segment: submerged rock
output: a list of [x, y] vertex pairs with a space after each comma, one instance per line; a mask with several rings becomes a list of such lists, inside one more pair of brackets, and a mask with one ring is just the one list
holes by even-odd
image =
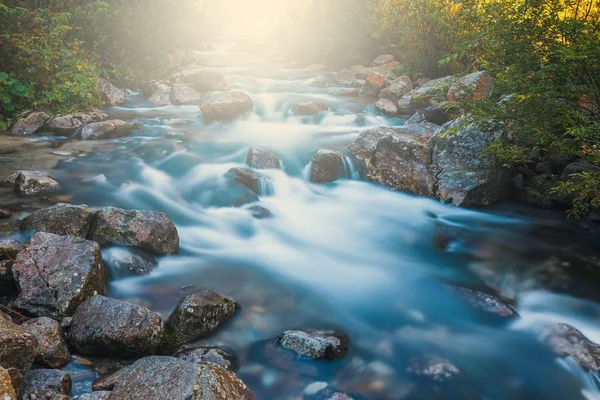
[[249, 208], [254, 218], [261, 219], [263, 219], [268, 218], [272, 216], [272, 212], [268, 209], [265, 208], [261, 206], [253, 206]]
[[111, 355], [127, 357], [155, 354], [162, 339], [163, 330], [160, 316], [145, 307], [123, 301], [102, 296], [94, 296], [80, 305], [73, 315], [69, 338], [71, 345], [81, 354], [104, 356]]
[[249, 151], [246, 160], [246, 164], [252, 168], [261, 169], [280, 169], [282, 164], [280, 157], [276, 154], [270, 151], [255, 147], [252, 147]]
[[85, 238], [87, 236], [90, 226], [96, 213], [85, 205], [72, 205], [63, 203], [59, 203], [51, 207], [37, 211], [27, 216], [22, 222], [20, 227], [22, 231], [35, 232], [42, 232], [53, 233], [59, 235], [70, 235]]
[[35, 336], [39, 344], [39, 352], [35, 360], [35, 363], [53, 368], [59, 368], [66, 364], [70, 361], [70, 353], [66, 343], [63, 337], [62, 328], [58, 322], [48, 317], [43, 317], [29, 320], [23, 323], [22, 327]]
[[488, 313], [501, 317], [510, 318], [518, 316], [517, 312], [507, 303], [499, 298], [476, 290], [460, 287], [453, 288], [474, 307]]
[[59, 189], [59, 184], [47, 171], [35, 171], [19, 170], [3, 180], [2, 182], [2, 186], [7, 187], [12, 187], [15, 192], [20, 196], [25, 197], [31, 197], [46, 193], [55, 191]]
[[164, 341], [165, 348], [176, 348], [185, 343], [193, 341], [203, 337], [215, 330], [234, 315], [238, 308], [237, 302], [233, 299], [216, 293], [210, 290], [205, 291], [186, 296], [179, 302], [166, 321], [164, 325], [165, 330]]
[[99, 78], [98, 83], [101, 93], [103, 104], [107, 106], [116, 106], [125, 103], [126, 99], [126, 93], [124, 89], [120, 89], [115, 86], [105, 79]]
[[59, 135], [69, 135], [74, 133], [78, 129], [88, 124], [101, 121], [108, 117], [107, 114], [98, 109], [93, 108], [86, 111], [65, 115], [55, 117], [48, 120], [45, 124], [45, 129]]
[[388, 99], [382, 98], [375, 103], [375, 107], [376, 111], [386, 116], [391, 117], [396, 116], [398, 112], [398, 109], [394, 103]]
[[228, 370], [234, 370], [236, 365], [235, 360], [235, 356], [223, 349], [212, 347], [202, 347], [198, 348], [186, 349], [178, 352], [175, 356], [181, 360], [194, 363], [198, 365], [207, 364], [214, 364], [219, 366]]
[[118, 278], [123, 277], [149, 274], [158, 264], [158, 262], [155, 257], [141, 250], [128, 249], [124, 248], [111, 248], [103, 253], [105, 262], [109, 269], [111, 276]]
[[19, 326], [4, 318], [0, 318], [0, 365], [5, 368], [15, 368], [23, 372], [30, 369], [38, 352], [39, 347], [38, 342], [35, 336], [23, 327]]
[[137, 122], [128, 122], [120, 120], [105, 120], [107, 121], [95, 122], [84, 126], [80, 133], [82, 140], [99, 140], [116, 138], [128, 136], [135, 130], [140, 128], [141, 124]]
[[170, 103], [177, 105], [198, 102], [200, 98], [200, 92], [190, 86], [183, 84], [174, 84], [171, 89], [170, 96]]
[[21, 118], [15, 123], [11, 129], [11, 134], [17, 136], [25, 136], [33, 134], [43, 127], [45, 123], [50, 117], [46, 113], [42, 112], [34, 112], [23, 118]]
[[225, 176], [230, 179], [248, 188], [258, 195], [265, 194], [267, 183], [271, 181], [269, 178], [257, 172], [247, 168], [232, 168], [227, 172]]
[[61, 236], [49, 233], [36, 233], [23, 251], [19, 253], [13, 265], [13, 274], [20, 291], [19, 295], [14, 304], [18, 308], [23, 309], [36, 316], [46, 316], [55, 319], [60, 319], [73, 313], [79, 304], [95, 294], [103, 294], [105, 290], [105, 280], [106, 272], [102, 260], [99, 245], [95, 242], [72, 236]]
[[301, 103], [296, 105], [291, 108], [291, 112], [295, 115], [304, 116], [309, 116], [314, 115], [321, 112], [329, 111], [329, 107], [327, 104], [316, 102], [310, 102], [306, 103]]
[[179, 252], [179, 236], [175, 226], [165, 213], [145, 210], [129, 210], [111, 207], [106, 207], [99, 210], [93, 222], [88, 237], [102, 245], [117, 245], [137, 247], [151, 253], [161, 255]]
[[585, 370], [596, 372], [600, 372], [600, 345], [592, 342], [578, 330], [570, 325], [560, 323], [558, 324], [550, 324], [543, 329], [540, 335], [540, 340], [552, 350], [556, 354], [561, 357], [571, 357]]
[[71, 391], [72, 381], [70, 375], [63, 371], [52, 369], [39, 369], [29, 371], [24, 375], [23, 379], [22, 400], [65, 400], [70, 399], [67, 394]]
[[234, 373], [214, 364], [205, 364], [199, 365], [172, 357], [158, 356], [154, 356], [141, 359], [131, 365], [102, 378], [93, 384], [94, 390], [112, 390], [111, 399], [178, 400], [198, 399], [205, 400], [254, 400], [254, 397], [247, 387]]
[[335, 181], [344, 175], [345, 167], [345, 156], [342, 152], [328, 149], [320, 149], [313, 157], [311, 162], [310, 181], [317, 183], [326, 183]]
[[288, 330], [277, 337], [277, 342], [284, 348], [294, 352], [300, 356], [320, 360], [334, 360], [344, 357], [348, 351], [349, 341], [348, 337], [344, 334], [332, 331], [320, 331], [308, 332], [296, 330]]
[[421, 377], [425, 377], [437, 382], [442, 382], [450, 380], [459, 375], [460, 371], [452, 362], [444, 358], [436, 356], [424, 356], [412, 359], [407, 369], [407, 371]]
[[200, 109], [205, 120], [210, 121], [224, 121], [231, 120], [244, 114], [252, 110], [254, 105], [252, 100], [248, 93], [240, 90], [228, 90], [221, 92], [209, 92], [202, 95], [200, 99]]

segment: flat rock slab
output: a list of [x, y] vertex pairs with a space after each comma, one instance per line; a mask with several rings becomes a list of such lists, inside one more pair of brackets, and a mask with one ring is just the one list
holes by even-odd
[[94, 390], [112, 390], [110, 400], [132, 400], [136, 399], [153, 400], [186, 400], [190, 399], [207, 400], [254, 400], [254, 396], [243, 382], [232, 372], [213, 364], [207, 364], [199, 365], [172, 357], [158, 356], [151, 356], [139, 360], [135, 363], [98, 380], [93, 385]]
[[71, 345], [80, 353], [90, 355], [111, 355], [127, 357], [155, 354], [162, 339], [163, 330], [159, 315], [144, 307], [123, 301], [102, 296], [94, 296], [79, 306], [73, 316], [69, 337]]
[[31, 367], [38, 352], [38, 342], [35, 336], [24, 328], [15, 324], [4, 318], [0, 318], [0, 365], [6, 368], [15, 368], [22, 371], [26, 371]]
[[277, 341], [282, 347], [295, 353], [300, 356], [312, 359], [321, 360], [333, 360], [341, 358], [345, 356], [348, 350], [349, 340], [347, 336], [339, 332], [329, 331], [318, 331], [308, 332], [296, 330], [288, 330], [278, 336]]
[[169, 348], [176, 348], [185, 343], [204, 337], [216, 329], [223, 323], [228, 320], [234, 315], [238, 308], [238, 304], [234, 299], [221, 295], [210, 290], [207, 290], [202, 292], [189, 295], [183, 298], [177, 305], [164, 324], [165, 330], [164, 347]]
[[59, 368], [68, 363], [70, 360], [71, 355], [63, 336], [62, 328], [58, 322], [48, 317], [40, 317], [42, 318], [31, 319], [20, 325], [35, 336], [39, 344], [39, 352], [35, 360], [35, 363], [53, 368]]
[[129, 210], [111, 207], [105, 207], [100, 210], [93, 222], [88, 237], [102, 245], [116, 245], [136, 247], [154, 254], [162, 255], [175, 253], [179, 252], [179, 236], [175, 226], [165, 213], [143, 210]]
[[49, 233], [36, 233], [23, 251], [19, 253], [13, 265], [13, 274], [21, 293], [14, 303], [17, 308], [23, 309], [36, 316], [46, 316], [58, 320], [71, 315], [82, 302], [95, 295], [105, 293], [106, 273], [102, 259], [99, 245], [95, 242], [72, 236], [61, 236]]
[[31, 232], [42, 232], [53, 233], [59, 235], [70, 235], [84, 238], [87, 237], [89, 229], [96, 212], [84, 205], [73, 205], [60, 203], [51, 207], [34, 212], [26, 217], [21, 224], [21, 230]]

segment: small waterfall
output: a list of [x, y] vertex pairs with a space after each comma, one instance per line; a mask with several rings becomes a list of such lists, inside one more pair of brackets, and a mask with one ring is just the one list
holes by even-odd
[[357, 169], [356, 169], [354, 164], [354, 160], [348, 156], [344, 156], [344, 168], [345, 178], [351, 180], [360, 180], [360, 174]]
[[310, 181], [310, 179], [312, 168], [312, 162], [311, 160], [304, 168], [302, 174], [303, 179], [306, 181]]
[[271, 196], [275, 194], [275, 188], [273, 180], [269, 177], [264, 176], [259, 178], [257, 182], [258, 190], [258, 195], [261, 196]]

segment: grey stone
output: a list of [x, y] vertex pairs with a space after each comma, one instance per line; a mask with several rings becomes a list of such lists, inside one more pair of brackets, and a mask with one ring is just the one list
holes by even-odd
[[84, 238], [87, 236], [90, 226], [96, 213], [85, 205], [74, 205], [59, 203], [54, 206], [36, 211], [29, 215], [21, 222], [21, 231], [53, 233], [59, 235], [70, 235]]
[[246, 160], [246, 164], [252, 168], [261, 169], [280, 169], [282, 164], [280, 157], [276, 154], [270, 151], [255, 147], [252, 147], [249, 151]]
[[126, 99], [126, 93], [124, 89], [120, 89], [116, 87], [108, 81], [99, 77], [98, 83], [101, 93], [103, 104], [107, 106], [116, 106], [125, 103]]
[[339, 151], [327, 149], [321, 149], [312, 157], [310, 177], [311, 182], [320, 183], [324, 183], [333, 182], [343, 176], [345, 169], [345, 157], [343, 153]]
[[23, 118], [21, 118], [15, 123], [11, 129], [11, 134], [17, 136], [25, 136], [33, 134], [43, 127], [45, 123], [49, 118], [48, 114], [41, 112], [34, 112]]
[[204, 93], [200, 99], [200, 109], [205, 120], [210, 121], [225, 121], [234, 119], [252, 110], [254, 105], [252, 100], [248, 93], [240, 90], [229, 90], [221, 92], [212, 92]]
[[19, 326], [4, 318], [0, 318], [0, 364], [5, 368], [15, 368], [23, 372], [30, 369], [38, 352], [39, 346], [35, 335], [29, 332], [24, 327]]
[[141, 124], [137, 122], [128, 122], [120, 120], [105, 120], [107, 121], [95, 122], [87, 125], [83, 127], [80, 133], [82, 140], [100, 140], [124, 137], [130, 135], [135, 130], [140, 128]]
[[66, 364], [70, 361], [70, 353], [66, 343], [63, 337], [63, 332], [59, 322], [47, 317], [42, 317], [29, 320], [23, 323], [22, 327], [35, 336], [39, 344], [39, 352], [35, 360], [35, 363], [53, 368], [59, 368]]
[[295, 353], [300, 356], [315, 359], [334, 360], [344, 357], [348, 351], [349, 341], [346, 335], [338, 332], [328, 331], [320, 331], [308, 332], [296, 330], [288, 330], [278, 336], [277, 341], [282, 347]]

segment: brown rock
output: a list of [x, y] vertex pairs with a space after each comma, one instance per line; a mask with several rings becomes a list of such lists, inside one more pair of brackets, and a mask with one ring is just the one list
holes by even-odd
[[24, 328], [15, 324], [8, 320], [0, 317], [0, 365], [6, 368], [15, 368], [22, 371], [27, 371], [31, 367], [38, 352], [38, 343], [36, 337]]
[[35, 336], [39, 344], [39, 352], [35, 360], [36, 364], [44, 365], [53, 368], [59, 368], [66, 364], [70, 361], [70, 353], [64, 339], [61, 327], [58, 322], [47, 317], [42, 317], [27, 321], [21, 325], [22, 327]]

